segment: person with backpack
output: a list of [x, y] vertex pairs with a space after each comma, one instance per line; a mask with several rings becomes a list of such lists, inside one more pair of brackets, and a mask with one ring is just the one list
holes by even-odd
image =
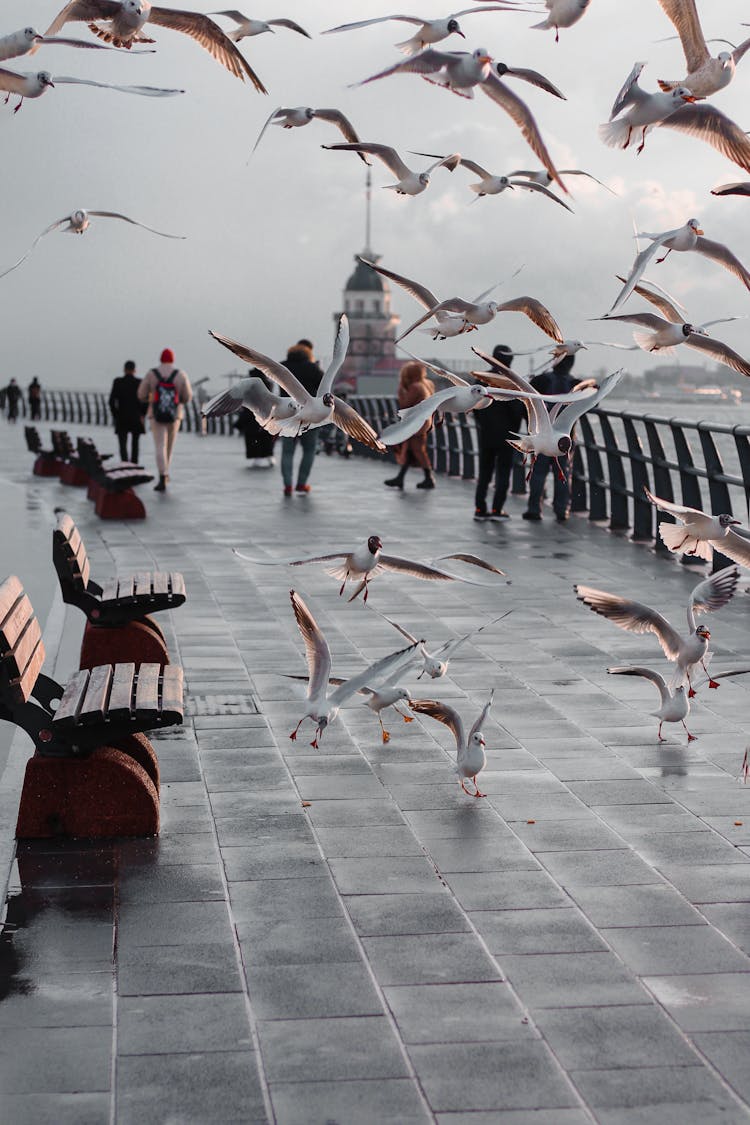
[[182, 420], [184, 405], [192, 400], [192, 388], [185, 372], [175, 367], [174, 352], [168, 348], [162, 351], [159, 365], [149, 371], [140, 384], [137, 397], [144, 402], [148, 402], [148, 417], [153, 435], [159, 480], [154, 490], [161, 492], [166, 491], [174, 442]]

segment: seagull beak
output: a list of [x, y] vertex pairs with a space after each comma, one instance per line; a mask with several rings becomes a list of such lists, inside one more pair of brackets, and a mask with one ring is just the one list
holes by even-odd
[[[455, 30], [455, 34], [459, 35], [461, 38], [466, 39], [465, 33], [459, 29]], [[725, 62], [725, 66], [727, 65]]]
[[694, 96], [690, 95], [686, 95], [682, 94], [681, 97], [683, 101], [689, 103], [693, 103], [697, 100]]
[[733, 518], [730, 522], [730, 526], [741, 526], [742, 521], [734, 519]]
[[702, 236], [705, 234], [704, 233], [703, 229], [697, 228], [693, 232], [698, 236]]
[[479, 57], [478, 61], [483, 64], [491, 64], [492, 60], [492, 57], [487, 55], [483, 55]]
[[486, 746], [486, 742], [484, 738], [483, 738], [481, 739], [480, 740], [480, 744], [483, 748]]

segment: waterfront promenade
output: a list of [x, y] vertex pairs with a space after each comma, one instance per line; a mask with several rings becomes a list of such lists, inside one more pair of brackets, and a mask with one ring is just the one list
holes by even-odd
[[[155, 740], [162, 771], [162, 833], [159, 841], [22, 846], [11, 874], [7, 922], [0, 943], [0, 1119], [16, 1125], [189, 1125], [276, 1122], [280, 1125], [591, 1125], [737, 1125], [750, 1121], [750, 789], [737, 780], [749, 730], [750, 676], [701, 693], [688, 722], [699, 740], [687, 748], [681, 727], [659, 748], [651, 684], [606, 676], [610, 663], [664, 664], [655, 638], [629, 636], [579, 605], [571, 588], [576, 581], [631, 595], [663, 610], [679, 627], [696, 573], [575, 516], [567, 524], [522, 522], [522, 502], [512, 497], [508, 524], [473, 524], [471, 484], [441, 479], [433, 493], [383, 489], [386, 463], [318, 457], [310, 496], [283, 499], [278, 471], [248, 471], [238, 442], [180, 435], [167, 496], [141, 490], [150, 518], [134, 524], [99, 523], [82, 492], [32, 477], [22, 433], [5, 427], [0, 476], [25, 483], [50, 514], [50, 583], [52, 508], [65, 506], [87, 539], [94, 576], [149, 568], [184, 572], [189, 600], [166, 623], [170, 650], [186, 670], [187, 723]], [[332, 645], [335, 672], [348, 675], [401, 643], [393, 628], [360, 602], [348, 605], [320, 568], [254, 567], [231, 555], [231, 546], [272, 557], [337, 549], [376, 533], [390, 552], [426, 559], [464, 548], [507, 570], [513, 585], [489, 589], [384, 576], [374, 581], [369, 603], [435, 645], [509, 609], [514, 612], [456, 655], [446, 680], [409, 682], [414, 694], [446, 699], [471, 723], [495, 687], [482, 801], [463, 795], [451, 770], [449, 732], [425, 716], [408, 725], [389, 715], [392, 742], [383, 746], [375, 717], [359, 704], [348, 705], [314, 751], [306, 723], [296, 744], [287, 737], [302, 714], [296, 688], [282, 674], [305, 672], [302, 645], [288, 599], [292, 585], [306, 598]], [[750, 662], [750, 599], [743, 592], [710, 621], [715, 669]], [[27, 741], [18, 735], [0, 783], [1, 858], [7, 855]], [[83, 617], [56, 606], [49, 629], [62, 632], [59, 674], [69, 674]]]

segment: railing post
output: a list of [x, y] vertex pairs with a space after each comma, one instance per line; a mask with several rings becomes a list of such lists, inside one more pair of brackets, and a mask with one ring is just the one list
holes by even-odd
[[628, 417], [623, 417], [623, 425], [629, 453], [633, 491], [633, 540], [651, 540], [653, 536], [653, 511], [652, 506], [645, 496], [644, 491], [649, 485], [648, 473], [646, 469], [642, 445], [633, 420]]
[[733, 428], [733, 434], [741, 470], [747, 509], [750, 514], [750, 431], [745, 427], [738, 426]]
[[576, 441], [573, 448], [573, 457], [571, 491], [571, 512], [582, 512], [587, 510], [587, 495], [584, 464], [580, 446]]
[[[665, 450], [658, 430], [656, 421], [647, 415], [644, 421], [652, 463], [654, 486], [654, 494], [670, 502], [674, 502], [674, 494], [670, 470], [667, 466]], [[661, 554], [670, 554], [669, 550], [662, 540], [657, 528], [655, 539], [655, 550]], [[665, 513], [656, 516], [657, 525], [660, 517], [670, 522], [674, 522], [674, 518]]]
[[[724, 469], [722, 461], [714, 440], [705, 423], [701, 422], [698, 426], [698, 431], [708, 478], [709, 495], [713, 514], [732, 513], [731, 501], [728, 488], [724, 478]], [[714, 548], [712, 571], [716, 572], [731, 564], [732, 560]]]
[[461, 477], [460, 431], [458, 420], [454, 414], [450, 413], [445, 416], [447, 455], [447, 461], [446, 472], [451, 477]]
[[[680, 475], [680, 481], [683, 505], [703, 511], [703, 503], [699, 483], [696, 475], [694, 462], [691, 450], [682, 428], [682, 422], [678, 419], [670, 419], [669, 424], [675, 446]], [[699, 564], [703, 561], [690, 555], [683, 554], [680, 561], [687, 565]]]
[[609, 526], [611, 530], [626, 530], [630, 527], [629, 520], [627, 489], [627, 481], [622, 462], [622, 454], [619, 448], [615, 434], [606, 412], [600, 412], [599, 416], [606, 453], [609, 477], [609, 482], [611, 513]]
[[597, 449], [593, 430], [588, 416], [584, 414], [578, 422], [580, 432], [583, 436], [583, 442], [586, 453], [586, 460], [588, 471], [589, 495], [589, 520], [594, 521], [605, 521], [607, 517], [606, 482], [604, 476], [602, 463]]
[[437, 424], [437, 419], [433, 414], [433, 426], [430, 432], [433, 439], [433, 466], [436, 473], [445, 474], [447, 467], [447, 416], [444, 416], [443, 424]]
[[459, 416], [459, 424], [461, 439], [461, 474], [463, 480], [473, 480], [476, 475], [475, 459], [476, 461], [475, 427], [469, 420], [469, 415], [462, 412]]

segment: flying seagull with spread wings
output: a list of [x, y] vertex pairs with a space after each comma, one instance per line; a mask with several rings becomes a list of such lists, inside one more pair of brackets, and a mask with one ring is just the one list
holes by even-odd
[[742, 526], [741, 521], [726, 512], [715, 516], [693, 508], [673, 503], [652, 494], [648, 489], [644, 489], [646, 497], [656, 508], [673, 516], [679, 522], [675, 523], [660, 521], [658, 527], [660, 537], [670, 551], [684, 553], [711, 562], [714, 548], [744, 567], [750, 567], [750, 533], [745, 531], [741, 534], [732, 529]]
[[717, 57], [711, 57], [700, 23], [695, 0], [657, 0], [674, 26], [680, 38], [685, 56], [687, 68], [687, 76], [678, 82], [659, 80], [661, 90], [669, 91], [679, 85], [687, 87], [697, 99], [707, 98], [728, 86], [733, 80], [737, 65], [750, 47], [750, 37], [730, 52], [722, 50]]
[[[269, 125], [276, 125], [288, 130], [308, 125], [314, 120], [321, 120], [334, 125], [342, 134], [347, 142], [359, 143], [359, 137], [347, 117], [340, 110], [333, 108], [321, 108], [317, 109], [305, 106], [288, 108], [279, 107], [270, 114], [263, 126], [253, 148], [252, 153], [256, 150]], [[364, 154], [360, 153], [360, 159], [369, 166], [370, 162]]]
[[407, 15], [387, 15], [340, 25], [325, 30], [320, 34], [331, 34], [359, 29], [381, 23], [396, 21], [409, 24], [416, 28], [414, 34], [404, 41], [397, 43], [396, 47], [405, 54], [411, 56], [415, 55], [425, 48], [447, 39], [450, 35], [455, 34], [466, 39], [459, 22], [459, 17], [471, 14], [493, 11], [519, 11], [512, 5], [487, 4], [481, 8], [467, 8], [445, 17], [433, 19]]

